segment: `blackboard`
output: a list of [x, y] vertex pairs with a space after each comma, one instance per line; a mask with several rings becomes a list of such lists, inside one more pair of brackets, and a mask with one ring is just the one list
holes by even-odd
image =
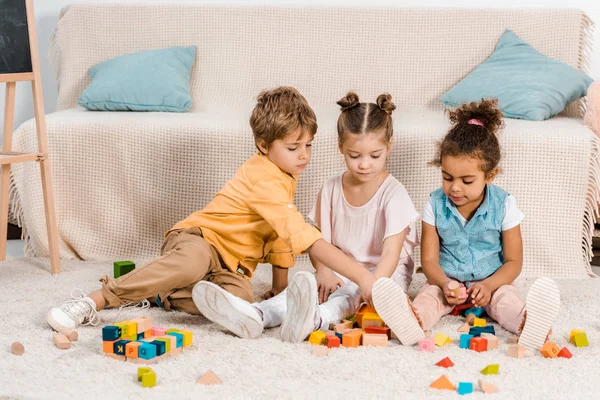
[[0, 0], [0, 74], [25, 73], [32, 72], [32, 67], [30, 51], [30, 46], [25, 0]]

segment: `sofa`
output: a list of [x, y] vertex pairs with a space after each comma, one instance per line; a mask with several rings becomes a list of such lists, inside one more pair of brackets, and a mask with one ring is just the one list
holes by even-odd
[[[121, 259], [147, 259], [158, 255], [164, 232], [191, 212], [201, 209], [255, 150], [248, 121], [256, 96], [262, 89], [285, 85], [297, 86], [317, 113], [319, 128], [314, 143], [313, 160], [300, 180], [295, 201], [302, 213], [308, 212], [320, 187], [327, 178], [345, 169], [337, 147], [336, 121], [340, 111], [335, 102], [351, 89], [358, 93], [362, 101], [374, 101], [379, 93], [390, 92], [395, 103], [393, 148], [388, 168], [407, 188], [419, 211], [430, 193], [442, 184], [440, 170], [427, 164], [434, 157], [436, 143], [450, 127], [439, 97], [490, 55], [503, 31], [508, 28], [543, 54], [585, 71], [590, 57], [592, 21], [579, 10], [555, 9], [312, 8], [171, 4], [79, 4], [63, 8], [52, 38], [51, 59], [59, 86], [56, 110], [47, 116], [47, 121], [61, 257], [103, 262]], [[583, 99], [570, 104], [561, 114], [543, 122], [507, 119], [499, 137], [502, 148], [501, 174], [495, 182], [513, 195], [526, 216], [522, 226], [524, 242], [524, 276], [582, 277], [590, 275], [591, 243], [594, 214], [600, 198], [600, 140], [581, 121], [586, 106]], [[191, 76], [192, 109], [184, 113], [122, 112], [92, 112], [77, 106], [79, 96], [89, 83], [88, 68], [107, 59], [139, 50], [196, 45], [197, 53]], [[13, 167], [11, 185], [12, 213], [25, 230], [27, 255], [48, 255], [41, 184], [35, 163], [23, 163]], [[13, 145], [17, 152], [35, 148], [35, 123], [29, 120], [16, 130]]]

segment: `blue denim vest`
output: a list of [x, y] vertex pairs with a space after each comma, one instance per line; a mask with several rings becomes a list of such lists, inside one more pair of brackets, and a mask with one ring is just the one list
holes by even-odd
[[492, 274], [503, 265], [502, 232], [502, 224], [505, 213], [505, 201], [508, 194], [502, 189], [494, 185], [487, 185], [484, 199], [472, 218], [464, 227], [459, 218], [459, 213], [455, 205], [450, 201], [441, 188], [430, 194], [435, 218], [435, 223], [440, 239], [440, 265], [448, 276], [464, 282], [484, 279]]

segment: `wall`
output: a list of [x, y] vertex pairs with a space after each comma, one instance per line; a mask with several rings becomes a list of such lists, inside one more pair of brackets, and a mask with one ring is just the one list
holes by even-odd
[[[266, 5], [321, 6], [350, 6], [359, 7], [363, 6], [394, 7], [400, 5], [406, 7], [480, 7], [506, 8], [529, 7], [558, 8], [565, 7], [583, 9], [595, 22], [600, 23], [600, 6], [598, 1], [580, 0], [572, 0], [568, 2], [555, 0], [499, 0], [492, 5], [477, 0], [455, 0], [450, 2], [442, 0], [404, 0], [400, 2], [396, 0], [331, 0], [327, 1], [319, 0], [251, 0], [241, 1], [223, 0], [217, 3]], [[45, 112], [49, 113], [55, 110], [57, 86], [54, 75], [47, 56], [50, 45], [50, 36], [57, 22], [59, 11], [64, 6], [74, 2], [70, 0], [34, 0], [43, 89]], [[15, 117], [15, 128], [20, 124], [33, 116], [33, 109], [30, 83], [17, 83], [17, 95]], [[600, 27], [594, 33], [594, 46], [589, 74], [593, 79], [600, 80]], [[211, 0], [181, 1], [131, 0], [102, 0], [106, 3], [174, 3], [196, 3], [213, 4], [218, 2]], [[0, 126], [2, 126], [4, 115], [4, 84], [0, 84]], [[98, 0], [79, 0], [78, 3], [90, 3], [99, 2]]]

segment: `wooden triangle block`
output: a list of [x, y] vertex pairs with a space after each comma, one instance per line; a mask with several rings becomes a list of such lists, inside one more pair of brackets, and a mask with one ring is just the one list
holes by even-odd
[[481, 369], [481, 373], [485, 375], [496, 374], [498, 374], [499, 370], [499, 364], [491, 364], [487, 366], [482, 370]]
[[430, 385], [430, 389], [431, 388], [442, 390], [456, 390], [456, 388], [445, 375], [442, 375]]
[[211, 385], [221, 384], [222, 382], [220, 378], [211, 370], [208, 370], [205, 374], [198, 379], [196, 383], [198, 384]]
[[454, 363], [449, 359], [451, 358], [447, 357], [438, 362], [437, 364], [436, 362], [436, 366], [439, 366], [444, 368], [448, 368], [454, 366]]
[[496, 393], [498, 390], [496, 386], [492, 384], [482, 381], [484, 380], [479, 380], [478, 383], [481, 390], [485, 393], [489, 394]]
[[470, 325], [467, 323], [466, 323], [459, 327], [457, 331], [463, 333], [468, 333], [470, 329]]

